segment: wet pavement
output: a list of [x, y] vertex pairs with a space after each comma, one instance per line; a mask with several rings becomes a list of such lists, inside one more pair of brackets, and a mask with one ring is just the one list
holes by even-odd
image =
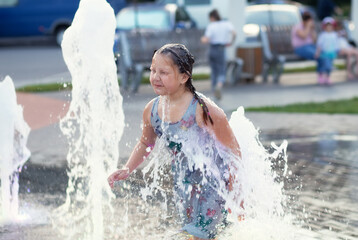
[[[358, 238], [358, 172], [358, 132], [344, 133], [336, 132], [307, 135], [282, 130], [278, 132], [272, 131], [264, 131], [259, 137], [268, 150], [271, 141], [279, 143], [284, 139], [288, 139], [288, 166], [289, 176], [284, 180], [285, 186], [285, 194], [288, 199], [288, 206], [287, 211], [293, 214], [296, 218], [295, 223], [308, 230], [305, 237], [300, 236], [296, 239], [345, 239], [352, 240]], [[53, 166], [49, 167], [36, 165], [28, 163], [21, 175], [20, 188], [21, 209], [31, 215], [32, 219], [24, 224], [0, 227], [0, 233], [1, 239], [62, 239], [50, 223], [50, 215], [54, 209], [64, 203], [67, 184], [66, 168]], [[128, 213], [128, 219], [124, 222], [133, 227], [126, 233], [125, 238], [120, 234], [118, 239], [126, 239], [131, 236], [135, 239], [156, 239], [151, 237], [143, 238], [147, 234], [156, 235], [158, 239], [167, 239], [162, 233], [166, 231], [176, 232], [171, 217], [163, 221], [160, 216], [159, 203], [149, 205], [152, 209], [141, 209], [144, 205], [141, 199], [132, 194], [129, 199], [127, 195], [123, 195], [114, 201], [115, 215], [123, 216], [124, 212]], [[123, 219], [120, 218], [116, 220], [123, 223]]]
[[[296, 222], [306, 229], [310, 229], [310, 234], [302, 239], [358, 239], [358, 233], [358, 153], [358, 116], [341, 114], [335, 115], [321, 114], [249, 113], [245, 115], [260, 129], [260, 140], [268, 149], [271, 142], [281, 143], [283, 139], [288, 139], [288, 167], [292, 174], [285, 181], [285, 192], [289, 199], [289, 209], [296, 217]], [[33, 155], [21, 172], [20, 187], [20, 209], [28, 212], [32, 219], [19, 225], [14, 224], [0, 227], [0, 238], [5, 240], [20, 239], [62, 239], [50, 223], [50, 215], [53, 210], [64, 202], [67, 184], [66, 165], [67, 144], [59, 129], [58, 120], [66, 111], [66, 104], [70, 99], [69, 92], [35, 94], [34, 102], [27, 100], [22, 102], [21, 97], [18, 98], [19, 103], [24, 105], [25, 118], [33, 129], [29, 137], [29, 147]], [[224, 98], [219, 104], [229, 116], [231, 111], [242, 105], [246, 107], [273, 104], [286, 104], [292, 102], [320, 101], [358, 96], [358, 81], [347, 82], [339, 80], [332, 86], [326, 87], [315, 85], [312, 75], [307, 75], [312, 81], [303, 85], [296, 79], [296, 85], [286, 79], [281, 85], [267, 84], [240, 85], [224, 89]], [[119, 147], [121, 153], [119, 166], [126, 160], [140, 133], [140, 116], [145, 103], [154, 96], [149, 87], [141, 87], [140, 93], [136, 96], [124, 94], [124, 109], [127, 125]], [[156, 215], [148, 215], [148, 211], [139, 212], [127, 221], [138, 229], [137, 234], [127, 232], [128, 237], [133, 234], [133, 239], [151, 239], [142, 237], [149, 233], [139, 231], [141, 227], [149, 231], [163, 231], [163, 227], [175, 231], [167, 226], [170, 220], [166, 223], [160, 222], [160, 217]], [[209, 81], [198, 83], [198, 90], [210, 96]], [[126, 211], [134, 211], [141, 201], [133, 197]], [[30, 109], [37, 109], [41, 111], [35, 114], [39, 119], [31, 121], [28, 114]], [[118, 198], [115, 203], [117, 214], [121, 211], [123, 204], [122, 199]], [[47, 104], [39, 105], [40, 102], [49, 104], [51, 111], [49, 118], [40, 117], [43, 111], [48, 113]], [[159, 224], [164, 224], [161, 229], [156, 228]], [[152, 213], [157, 209], [154, 204]], [[164, 239], [158, 235], [157, 239]]]
[[[289, 186], [286, 192], [293, 197], [294, 213], [304, 222], [303, 226], [318, 234], [320, 239], [358, 239], [358, 187], [356, 183], [358, 179], [358, 142], [357, 135], [346, 135], [326, 134], [314, 139], [300, 139], [300, 142], [290, 143], [288, 149], [291, 168], [293, 173], [292, 182], [297, 175], [300, 183], [297, 190]], [[292, 185], [288, 183], [286, 186]]]

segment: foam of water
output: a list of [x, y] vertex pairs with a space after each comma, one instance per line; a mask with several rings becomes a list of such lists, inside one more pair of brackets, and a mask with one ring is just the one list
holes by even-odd
[[104, 216], [110, 218], [112, 210], [111, 201], [114, 196], [107, 182], [107, 176], [116, 169], [118, 158], [118, 143], [122, 135], [124, 126], [124, 117], [122, 107], [122, 97], [119, 90], [113, 52], [113, 48], [115, 28], [115, 19], [113, 10], [105, 0], [81, 0], [72, 24], [65, 32], [62, 45], [63, 57], [72, 75], [72, 99], [68, 113], [60, 123], [62, 132], [67, 136], [70, 147], [67, 157], [69, 171], [68, 172], [69, 179], [67, 190], [67, 196], [65, 204], [55, 211], [52, 224], [65, 236], [69, 239], [103, 239], [104, 232], [108, 230], [108, 225], [104, 223]]
[[15, 89], [12, 79], [8, 75], [0, 84], [0, 104], [1, 108], [0, 115], [0, 158], [1, 194], [0, 203], [1, 207], [0, 218], [0, 222], [10, 222], [20, 220], [24, 217], [19, 215], [18, 191], [19, 187], [18, 179], [22, 166], [29, 158], [31, 154], [26, 145], [30, 129], [23, 117], [23, 110], [21, 106], [17, 104]]
[[276, 160], [280, 154], [280, 158], [284, 163], [284, 168], [282, 174], [284, 178], [287, 172], [287, 157], [286, 153], [287, 143], [285, 140], [280, 146], [273, 145], [274, 151], [270, 153], [260, 144], [258, 131], [254, 126], [244, 115], [244, 109], [240, 106], [231, 116], [229, 123], [241, 148], [242, 158], [237, 166], [238, 169], [237, 174], [238, 178], [236, 182], [240, 183], [240, 192], [245, 202], [244, 206], [245, 220], [240, 222], [234, 221], [234, 223], [228, 231], [230, 236], [223, 239], [294, 239], [292, 222], [292, 218], [285, 210], [286, 198], [283, 193], [283, 181], [278, 178], [277, 174], [272, 167], [272, 160]]
[[[225, 184], [221, 179], [220, 172], [217, 165], [213, 160], [213, 153], [208, 148], [201, 145], [200, 137], [195, 133], [185, 132], [191, 136], [176, 136], [178, 142], [184, 143], [182, 149], [189, 162], [189, 166], [200, 170], [204, 175], [203, 181], [209, 181], [214, 178], [217, 185], [215, 189], [226, 201], [226, 207], [230, 207], [233, 213], [229, 215], [232, 224], [221, 234], [220, 239], [296, 239], [296, 234], [301, 231], [298, 226], [294, 226], [294, 219], [287, 210], [286, 199], [283, 190], [283, 179], [287, 173], [287, 157], [286, 152], [287, 144], [286, 140], [279, 146], [273, 144], [271, 153], [260, 143], [258, 130], [254, 126], [244, 115], [244, 109], [241, 107], [232, 114], [229, 123], [241, 148], [242, 158], [240, 159], [224, 149], [219, 143], [215, 141], [215, 146], [221, 150], [220, 154], [224, 159], [226, 165], [230, 166], [230, 172], [235, 178], [234, 189], [230, 192], [226, 191]], [[171, 211], [168, 202], [173, 201], [173, 193], [166, 188], [165, 183], [172, 181], [167, 170], [174, 156], [167, 149], [167, 144], [163, 137], [157, 141], [150, 156], [151, 160], [142, 171], [144, 176], [145, 187], [141, 189], [141, 194], [144, 200], [156, 196], [160, 198], [161, 213], [157, 216], [165, 222]], [[162, 229], [167, 232], [164, 239], [183, 239], [175, 233], [173, 238], [168, 237], [176, 230]], [[278, 174], [273, 168], [273, 161], [282, 161], [283, 167]], [[166, 119], [168, 108], [168, 101], [164, 100], [162, 117]], [[180, 228], [180, 221], [175, 220], [170, 224], [177, 227], [177, 233]], [[245, 221], [237, 221], [238, 215], [245, 215]], [[179, 176], [177, 182], [182, 182], [185, 176]], [[240, 206], [240, 202], [244, 200], [244, 210]], [[175, 201], [176, 208], [180, 207], [180, 203]], [[205, 171], [206, 167], [210, 169], [209, 173]], [[185, 185], [179, 186], [184, 189]], [[166, 127], [162, 126], [165, 132]]]
[[[82, 0], [71, 27], [65, 32], [62, 48], [65, 61], [72, 75], [72, 100], [68, 114], [61, 122], [61, 129], [70, 141], [70, 150], [67, 157], [69, 173], [66, 203], [56, 211], [53, 223], [68, 239], [142, 239], [182, 239], [176, 233], [180, 228], [180, 220], [176, 220], [177, 214], [172, 209], [174, 205], [179, 205], [174, 199], [171, 186], [172, 177], [168, 170], [172, 162], [172, 153], [168, 151], [164, 138], [158, 139], [147, 166], [143, 170], [145, 186], [140, 190], [142, 200], [138, 200], [138, 204], [134, 204], [137, 200], [128, 196], [118, 200], [119, 219], [114, 224], [106, 224], [111, 217], [112, 208], [111, 201], [114, 197], [105, 179], [114, 171], [118, 157], [118, 143], [123, 132], [124, 122], [122, 107], [122, 98], [119, 93], [112, 49], [114, 36], [115, 22], [113, 11], [104, 0]], [[269, 153], [260, 143], [257, 130], [249, 120], [245, 118], [243, 108], [239, 108], [231, 117], [230, 124], [241, 147], [242, 155], [241, 159], [227, 151], [213, 138], [205, 146], [198, 144], [202, 139], [195, 132], [185, 136], [176, 136], [178, 142], [184, 137], [191, 140], [183, 143], [182, 151], [189, 162], [189, 166], [201, 170], [203, 174], [203, 181], [215, 185], [215, 191], [226, 200], [226, 206], [232, 210], [231, 218], [232, 224], [220, 235], [221, 239], [293, 239], [291, 216], [286, 213], [285, 198], [283, 191], [283, 182], [272, 167], [272, 160], [280, 156], [281, 161], [287, 161], [286, 153], [287, 141], [280, 146], [273, 145], [273, 152]], [[232, 192], [227, 191], [218, 166], [213, 161], [213, 154], [218, 154], [206, 146], [214, 145], [224, 160], [225, 165], [230, 166], [230, 174], [235, 176], [234, 188]], [[168, 106], [164, 106], [162, 115], [164, 120], [169, 110]], [[245, 221], [237, 222], [237, 216], [245, 214]], [[179, 184], [184, 176], [179, 172], [177, 177]], [[144, 226], [149, 215], [154, 220]], [[288, 170], [284, 168], [280, 174], [283, 178]], [[164, 102], [168, 105], [168, 99], [164, 98]], [[244, 208], [239, 207], [243, 200]], [[157, 223], [166, 223], [160, 227]], [[212, 171], [205, 171], [206, 167]]]

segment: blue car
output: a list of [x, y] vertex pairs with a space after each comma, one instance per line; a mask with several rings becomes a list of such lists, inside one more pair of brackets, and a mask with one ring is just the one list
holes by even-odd
[[162, 30], [175, 31], [178, 29], [189, 29], [196, 28], [196, 24], [184, 8], [179, 6], [175, 4], [164, 4], [148, 3], [146, 4], [138, 4], [129, 6], [124, 8], [117, 14], [116, 18], [117, 24], [115, 41], [114, 48], [114, 53], [118, 55], [119, 37], [119, 31], [135, 31]]
[[[74, 16], [78, 8], [80, 0], [10, 0], [2, 1], [0, 0], [0, 39], [10, 39], [32, 37], [55, 37], [57, 45], [60, 45], [64, 31], [71, 25]], [[115, 12], [117, 12], [127, 5], [126, 0], [108, 0]]]

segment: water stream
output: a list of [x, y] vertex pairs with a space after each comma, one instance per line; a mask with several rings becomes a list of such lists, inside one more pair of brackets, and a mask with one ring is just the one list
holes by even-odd
[[65, 236], [69, 239], [104, 239], [104, 232], [111, 232], [110, 226], [104, 223], [104, 217], [110, 218], [112, 211], [111, 200], [115, 197], [106, 180], [108, 175], [116, 169], [119, 154], [118, 149], [118, 143], [123, 133], [124, 121], [124, 116], [122, 108], [122, 97], [119, 91], [115, 64], [113, 54], [113, 49], [115, 26], [115, 19], [113, 9], [105, 0], [82, 0], [77, 11], [72, 24], [65, 32], [62, 44], [63, 57], [72, 77], [72, 99], [69, 110], [65, 118], [60, 121], [61, 130], [68, 139], [70, 149], [67, 156], [68, 168], [68, 186], [66, 192], [67, 196], [64, 204], [56, 210], [53, 219], [53, 225]]
[[0, 83], [0, 104], [1, 108], [0, 115], [0, 169], [1, 183], [0, 188], [1, 192], [0, 201], [0, 224], [19, 221], [27, 217], [25, 215], [19, 214], [19, 201], [18, 197], [19, 185], [19, 173], [21, 172], [23, 164], [28, 160], [31, 154], [26, 145], [30, 129], [23, 117], [23, 108], [17, 104], [15, 89], [12, 79], [8, 76]]
[[[184, 176], [172, 174], [174, 153], [169, 150], [164, 137], [157, 140], [155, 147], [142, 170], [135, 171], [128, 180], [118, 183], [112, 193], [106, 179], [116, 168], [119, 157], [118, 144], [122, 136], [124, 125], [124, 115], [112, 50], [115, 25], [113, 9], [103, 0], [82, 0], [71, 27], [65, 32], [62, 48], [65, 61], [71, 73], [73, 87], [71, 104], [67, 116], [60, 122], [61, 130], [68, 140], [67, 169], [42, 169], [30, 165], [22, 177], [26, 180], [20, 190], [24, 202], [19, 207], [32, 214], [31, 219], [43, 219], [24, 224], [10, 224], [0, 228], [0, 237], [6, 239], [20, 239], [23, 235], [30, 239], [82, 239], [86, 240], [115, 239], [187, 239], [180, 229], [182, 223], [177, 209], [180, 205], [175, 196], [173, 178], [184, 180]], [[353, 208], [357, 197], [354, 181], [357, 171], [356, 158], [347, 152], [357, 152], [351, 148], [337, 148], [336, 144], [341, 144], [344, 139], [327, 140], [327, 136], [319, 136], [302, 147], [302, 141], [278, 141], [264, 146], [261, 142], [258, 129], [245, 117], [243, 108], [239, 108], [231, 115], [229, 123], [241, 148], [242, 158], [233, 155], [213, 139], [208, 138], [206, 142], [194, 133], [173, 136], [176, 144], [181, 143], [182, 152], [187, 158], [190, 167], [198, 169], [203, 173], [203, 181], [212, 184], [213, 188], [225, 201], [225, 207], [230, 207], [229, 224], [220, 234], [219, 240], [240, 239], [325, 239], [339, 233], [342, 239], [354, 239], [357, 212], [353, 211], [347, 221], [342, 220], [350, 209], [340, 210], [339, 202]], [[227, 192], [219, 168], [213, 160], [213, 145], [223, 159], [223, 166], [230, 166], [229, 173], [235, 176], [234, 189]], [[14, 143], [3, 138], [0, 145], [2, 156], [10, 156]], [[337, 204], [327, 205], [328, 200], [319, 201], [324, 186], [326, 192], [332, 194], [336, 191]], [[20, 148], [22, 159], [12, 167], [1, 168], [2, 176], [5, 169], [17, 170], [29, 156], [26, 148]], [[0, 103], [11, 112], [15, 112], [19, 109], [14, 102], [13, 94]], [[0, 113], [1, 133], [14, 123]], [[163, 98], [163, 119], [168, 121], [168, 100]], [[326, 176], [342, 179], [329, 185], [321, 180]], [[317, 185], [312, 185], [304, 178], [308, 173]], [[322, 216], [328, 216], [335, 210], [337, 219], [332, 215], [326, 223]], [[46, 179], [45, 184], [35, 184], [35, 176], [40, 179]], [[26, 143], [26, 130], [19, 141]], [[245, 221], [238, 221], [237, 215], [245, 215]], [[356, 146], [357, 139], [350, 139], [351, 146]], [[4, 216], [16, 216], [10, 211]], [[298, 154], [304, 151], [308, 153], [303, 157]], [[287, 155], [291, 145], [293, 154]], [[167, 129], [163, 121], [164, 135]], [[327, 167], [327, 172], [322, 170], [321, 166]], [[5, 176], [1, 186], [8, 180]], [[243, 200], [244, 209], [239, 207]], [[350, 193], [349, 197], [345, 197], [345, 192]], [[333, 202], [331, 195], [326, 198]], [[58, 188], [52, 189], [54, 182]], [[7, 134], [13, 137], [13, 131]], [[339, 154], [337, 149], [343, 149]], [[212, 171], [206, 171], [208, 166]], [[66, 185], [66, 191], [61, 185]], [[181, 168], [180, 162], [176, 167]], [[179, 184], [179, 188], [186, 188]]]

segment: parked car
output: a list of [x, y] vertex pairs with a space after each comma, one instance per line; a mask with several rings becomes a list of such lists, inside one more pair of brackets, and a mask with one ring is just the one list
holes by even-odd
[[118, 54], [119, 36], [120, 31], [134, 31], [162, 30], [175, 31], [179, 29], [189, 29], [196, 28], [196, 24], [187, 12], [186, 9], [175, 4], [165, 4], [147, 3], [142, 4], [138, 4], [129, 6], [124, 8], [117, 14], [116, 18], [117, 24], [115, 42], [114, 46], [114, 50], [115, 54]]
[[228, 17], [228, 13], [230, 8], [229, 1], [225, 0], [169, 0], [156, 0], [156, 2], [161, 3], [175, 3], [179, 5], [183, 5], [196, 22], [198, 28], [205, 29], [209, 23], [209, 17], [208, 15], [211, 10], [216, 9], [218, 10], [220, 14], [223, 19], [227, 19]]
[[[71, 25], [74, 15], [78, 8], [80, 0], [8, 0], [4, 1], [0, 1], [0, 39], [11, 38], [42, 37], [54, 37], [58, 46], [61, 43], [64, 31]], [[127, 4], [125, 0], [108, 0], [116, 13]]]
[[248, 5], [245, 10], [245, 24], [243, 29], [247, 42], [258, 41], [259, 27], [263, 25], [266, 26], [294, 26], [302, 21], [300, 10], [297, 6], [290, 4], [256, 4], [252, 5]]

